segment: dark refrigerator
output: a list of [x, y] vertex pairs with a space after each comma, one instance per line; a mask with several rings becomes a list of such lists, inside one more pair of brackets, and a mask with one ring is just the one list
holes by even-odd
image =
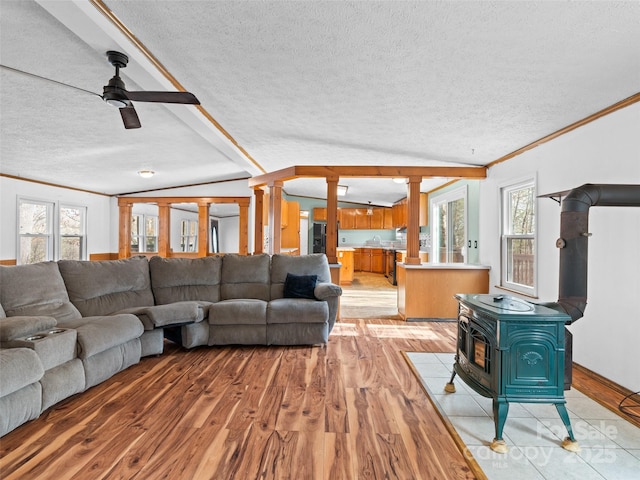
[[326, 224], [322, 223], [313, 223], [313, 253], [325, 253], [326, 241]]

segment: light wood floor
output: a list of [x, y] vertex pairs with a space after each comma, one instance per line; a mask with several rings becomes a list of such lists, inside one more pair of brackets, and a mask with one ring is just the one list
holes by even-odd
[[309, 347], [203, 347], [186, 351], [168, 342], [163, 356], [148, 358], [90, 390], [62, 402], [0, 439], [0, 478], [5, 479], [222, 479], [285, 479], [300, 480], [323, 479], [474, 479], [464, 459], [400, 352], [405, 351], [452, 352], [455, 341], [455, 323], [409, 323], [386, 319], [344, 319], [335, 326], [327, 346]]
[[167, 350], [161, 357], [147, 358], [107, 381], [48, 410], [40, 418], [25, 424], [1, 439], [0, 476], [4, 479], [114, 479], [301, 479], [426, 479], [473, 478], [464, 460], [402, 356], [401, 351], [452, 351], [454, 333], [452, 324], [408, 325], [398, 321], [349, 320], [337, 323], [327, 347], [255, 347], [197, 348], [189, 351], [167, 344]]

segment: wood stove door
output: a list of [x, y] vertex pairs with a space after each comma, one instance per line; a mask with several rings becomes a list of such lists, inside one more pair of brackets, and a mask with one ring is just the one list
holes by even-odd
[[507, 349], [502, 351], [503, 359], [502, 366], [503, 370], [501, 392], [507, 396], [510, 401], [524, 401], [542, 397], [549, 398], [563, 397], [564, 383], [564, 331], [555, 324], [547, 325], [517, 325], [511, 324], [509, 328], [508, 338], [509, 342]]

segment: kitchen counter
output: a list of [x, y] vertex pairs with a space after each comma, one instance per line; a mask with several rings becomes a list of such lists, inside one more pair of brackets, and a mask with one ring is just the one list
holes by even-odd
[[396, 276], [398, 288], [398, 293], [397, 297], [399, 314], [406, 320], [414, 320], [444, 318], [452, 319], [457, 318], [458, 302], [453, 296], [458, 293], [471, 294], [489, 293], [489, 267], [481, 265], [424, 263], [417, 265], [407, 265], [399, 262], [396, 267]]
[[430, 269], [453, 270], [488, 270], [490, 267], [482, 265], [467, 264], [455, 263], [432, 263], [425, 262], [415, 265], [409, 265], [402, 263], [403, 267], [409, 269]]

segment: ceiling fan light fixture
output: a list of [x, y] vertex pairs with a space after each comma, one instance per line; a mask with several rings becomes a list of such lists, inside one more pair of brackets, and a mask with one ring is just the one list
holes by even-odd
[[127, 104], [124, 100], [114, 99], [116, 98], [112, 99], [105, 99], [106, 103], [117, 108], [123, 108], [128, 106]]
[[140, 177], [145, 178], [150, 178], [154, 176], [155, 175], [155, 171], [147, 169], [143, 170], [140, 170], [137, 172]]

